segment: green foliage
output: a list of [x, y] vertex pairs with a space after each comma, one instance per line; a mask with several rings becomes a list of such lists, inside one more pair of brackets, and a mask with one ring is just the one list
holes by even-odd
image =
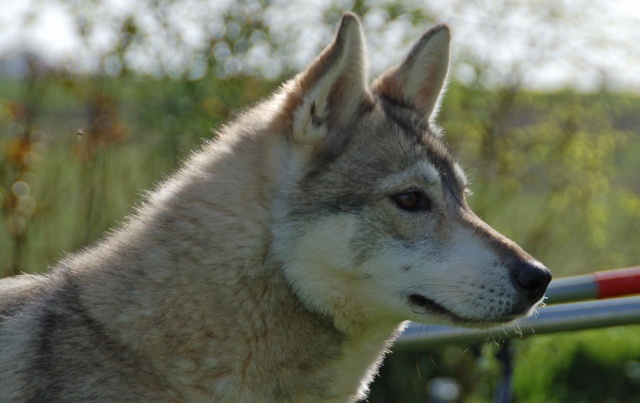
[[536, 337], [519, 346], [514, 378], [514, 393], [518, 401], [535, 403], [588, 402], [640, 402], [640, 334], [640, 326], [629, 326], [597, 330]]

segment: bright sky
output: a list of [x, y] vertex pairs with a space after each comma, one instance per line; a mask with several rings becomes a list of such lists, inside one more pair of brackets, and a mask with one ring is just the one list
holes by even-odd
[[[528, 87], [546, 89], [568, 86], [587, 91], [596, 89], [605, 81], [610, 88], [640, 91], [640, 0], [539, 0], [535, 1], [515, 0], [507, 2], [454, 0], [429, 4], [423, 0], [408, 0], [409, 8], [421, 8], [436, 21], [447, 23], [453, 30], [453, 75], [464, 81], [473, 80], [475, 72], [468, 59], [491, 66], [482, 80], [488, 84], [503, 81], [515, 71], [522, 73], [522, 82]], [[25, 51], [36, 53], [53, 66], [62, 63], [77, 69], [92, 69], [113, 46], [118, 37], [114, 27], [131, 15], [136, 16], [142, 30], [148, 33], [146, 43], [132, 47], [127, 61], [139, 71], [157, 72], [159, 60], [165, 70], [178, 71], [189, 64], [192, 76], [198, 77], [198, 62], [192, 54], [206, 46], [205, 36], [233, 32], [232, 24], [224, 24], [221, 16], [235, 0], [184, 0], [167, 8], [170, 23], [183, 39], [181, 45], [173, 45], [145, 1], [121, 0], [103, 0], [90, 8], [80, 6], [82, 15], [92, 22], [92, 32], [84, 42], [77, 33], [77, 18], [59, 0], [0, 0], [0, 60]], [[287, 65], [299, 70], [330, 40], [336, 27], [323, 24], [323, 14], [330, 9], [349, 9], [353, 0], [283, 0], [274, 2], [262, 16], [274, 40], [283, 45], [281, 53], [274, 53], [262, 38], [252, 38], [246, 59], [227, 57], [224, 70], [231, 73], [242, 67], [259, 71], [270, 77], [276, 77]], [[389, 15], [377, 5], [392, 4], [392, 0], [371, 0], [372, 10], [363, 17], [374, 75], [400, 59], [408, 47], [427, 27], [413, 27], [404, 19], [388, 22]], [[220, 46], [213, 52], [224, 59], [229, 52], [228, 47]], [[252, 0], [243, 2], [251, 15]]]

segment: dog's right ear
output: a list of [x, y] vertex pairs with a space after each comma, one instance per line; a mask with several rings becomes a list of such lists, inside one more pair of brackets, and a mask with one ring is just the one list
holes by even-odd
[[284, 85], [285, 104], [283, 110], [288, 132], [294, 142], [303, 144], [316, 145], [323, 143], [330, 129], [343, 127], [356, 114], [362, 103], [369, 95], [367, 88], [368, 79], [366, 49], [360, 22], [354, 14], [346, 13], [343, 17], [335, 39], [310, 65], [307, 69]]

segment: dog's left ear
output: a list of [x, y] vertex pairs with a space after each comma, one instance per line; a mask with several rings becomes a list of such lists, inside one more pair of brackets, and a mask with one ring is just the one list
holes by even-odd
[[331, 128], [342, 127], [348, 123], [358, 111], [362, 103], [370, 94], [367, 89], [368, 78], [366, 48], [360, 22], [354, 14], [346, 13], [343, 17], [335, 40], [312, 62], [308, 68], [285, 85], [285, 109], [294, 141], [299, 143], [316, 144], [325, 137]]
[[428, 30], [413, 47], [406, 58], [401, 64], [390, 69], [375, 81], [372, 86], [373, 93], [390, 102], [415, 109], [428, 119], [432, 119], [437, 113], [440, 97], [443, 91], [448, 71], [449, 61], [450, 31], [446, 25], [440, 25]]

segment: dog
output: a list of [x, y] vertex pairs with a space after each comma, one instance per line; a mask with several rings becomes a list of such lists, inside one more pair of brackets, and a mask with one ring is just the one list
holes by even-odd
[[203, 145], [178, 172], [161, 183], [122, 225], [93, 246], [67, 257], [46, 274], [17, 276], [0, 281], [0, 401], [26, 401], [353, 402], [364, 398], [387, 349], [409, 320], [469, 326], [493, 326], [528, 316], [542, 300], [551, 272], [513, 242], [494, 230], [471, 211], [466, 201], [468, 184], [465, 174], [443, 142], [441, 131], [434, 122], [449, 70], [450, 31], [444, 24], [428, 30], [409, 52], [406, 59], [369, 84], [363, 28], [355, 15], [346, 13], [333, 42], [307, 68], [266, 99], [219, 132], [217, 139]]

